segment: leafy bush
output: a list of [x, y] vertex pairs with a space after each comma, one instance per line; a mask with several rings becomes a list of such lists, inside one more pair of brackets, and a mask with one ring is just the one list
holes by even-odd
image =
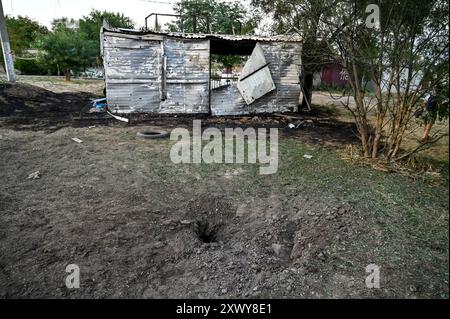
[[70, 80], [71, 70], [75, 73], [91, 65], [95, 62], [97, 53], [97, 43], [94, 41], [87, 38], [86, 35], [81, 32], [77, 29], [72, 29], [61, 27], [48, 34], [38, 38], [37, 47], [41, 53], [39, 60], [43, 63], [55, 68], [59, 66], [60, 70], [65, 74], [66, 80]]
[[31, 75], [46, 75], [48, 72], [46, 66], [41, 63], [39, 63], [37, 59], [18, 59], [14, 61], [14, 67], [22, 73], [20, 74]]

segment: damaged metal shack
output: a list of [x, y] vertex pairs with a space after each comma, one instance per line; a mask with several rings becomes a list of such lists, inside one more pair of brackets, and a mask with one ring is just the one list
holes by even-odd
[[[109, 109], [116, 113], [169, 113], [231, 115], [297, 111], [299, 103], [302, 41], [298, 38], [286, 35], [273, 37], [239, 36], [208, 34], [165, 33], [119, 29], [104, 27], [101, 33], [101, 45], [105, 71], [106, 92]], [[230, 55], [249, 55], [248, 59], [239, 75], [237, 82], [213, 88], [211, 84], [211, 54]]]

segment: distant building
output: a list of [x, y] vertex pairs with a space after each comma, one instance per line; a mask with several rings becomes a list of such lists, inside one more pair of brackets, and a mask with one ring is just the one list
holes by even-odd
[[314, 81], [314, 86], [324, 86], [336, 88], [344, 88], [348, 83], [349, 78], [349, 74], [347, 70], [338, 64], [330, 64], [323, 67], [320, 71], [315, 74]]

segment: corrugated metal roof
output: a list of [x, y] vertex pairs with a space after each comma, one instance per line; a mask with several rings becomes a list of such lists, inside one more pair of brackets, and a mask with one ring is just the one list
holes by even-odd
[[139, 30], [127, 29], [121, 28], [117, 29], [109, 28], [104, 28], [104, 31], [116, 32], [139, 36], [152, 35], [158, 35], [172, 37], [191, 39], [220, 39], [228, 41], [246, 41], [269, 42], [302, 42], [302, 38], [296, 34], [287, 34], [271, 36], [243, 35], [210, 34], [192, 33], [170, 32], [143, 31]]

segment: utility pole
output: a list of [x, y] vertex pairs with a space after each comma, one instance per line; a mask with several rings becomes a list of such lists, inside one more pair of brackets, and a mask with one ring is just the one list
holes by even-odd
[[2, 3], [2, 1], [0, 0], [0, 38], [2, 46], [3, 53], [5, 64], [5, 68], [7, 76], [9, 82], [15, 82], [15, 75], [14, 68], [13, 59], [9, 42], [3, 10]]

